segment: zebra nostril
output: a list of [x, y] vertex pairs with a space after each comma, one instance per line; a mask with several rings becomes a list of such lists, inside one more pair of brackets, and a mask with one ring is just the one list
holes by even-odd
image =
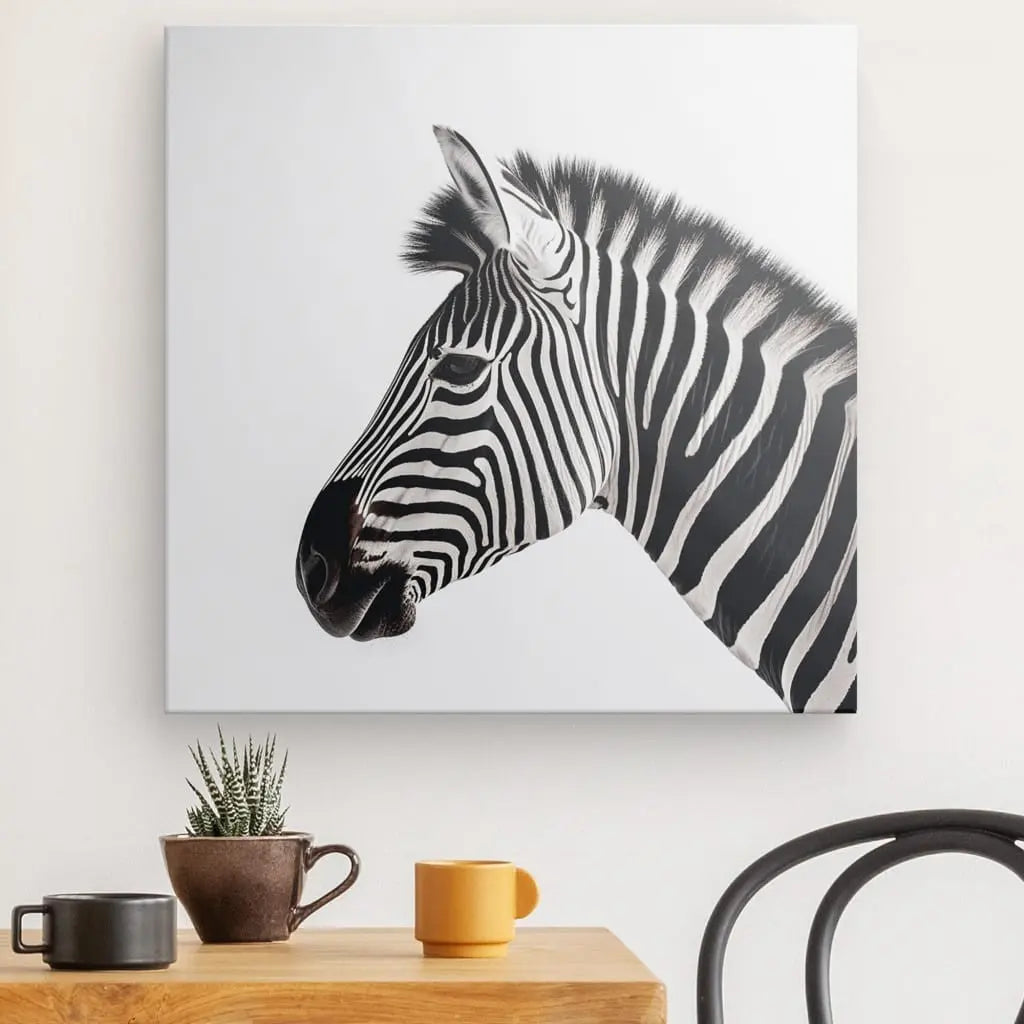
[[322, 610], [335, 599], [349, 569], [352, 545], [361, 522], [354, 509], [354, 499], [359, 487], [359, 480], [347, 479], [327, 485], [316, 498], [307, 517], [300, 540], [296, 560], [296, 573], [298, 588], [309, 605], [315, 610]]
[[314, 604], [319, 605], [329, 597], [327, 590], [330, 574], [328, 562], [317, 550], [311, 548], [302, 563], [302, 574], [305, 591], [309, 598]]

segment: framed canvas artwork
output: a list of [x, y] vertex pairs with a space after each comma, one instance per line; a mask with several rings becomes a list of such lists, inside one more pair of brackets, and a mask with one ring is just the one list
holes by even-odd
[[298, 28], [171, 28], [167, 30], [167, 709], [178, 711], [854, 711], [856, 706], [856, 34], [846, 26], [342, 27]]

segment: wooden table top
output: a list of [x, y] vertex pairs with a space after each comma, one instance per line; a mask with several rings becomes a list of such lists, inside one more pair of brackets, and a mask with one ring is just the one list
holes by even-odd
[[0, 1020], [7, 1024], [63, 1024], [67, 1022], [155, 1024], [426, 1024], [463, 1020], [479, 1024], [556, 1024], [665, 1024], [665, 988], [613, 934], [603, 929], [520, 929], [506, 960], [425, 960], [409, 929], [363, 929], [319, 931], [307, 928], [297, 932], [288, 942], [229, 946], [203, 946], [191, 932], [179, 933], [178, 962], [166, 971], [70, 972], [49, 970], [38, 956], [15, 955], [10, 949], [9, 932], [0, 932]]

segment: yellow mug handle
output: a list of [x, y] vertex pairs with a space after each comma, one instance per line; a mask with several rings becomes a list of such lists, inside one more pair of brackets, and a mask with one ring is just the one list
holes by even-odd
[[524, 869], [516, 867], [516, 908], [515, 915], [517, 919], [525, 918], [535, 910], [539, 902], [539, 890], [535, 879]]

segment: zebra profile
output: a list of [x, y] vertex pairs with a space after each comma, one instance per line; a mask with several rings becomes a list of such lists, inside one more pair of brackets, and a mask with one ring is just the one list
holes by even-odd
[[853, 711], [856, 700], [856, 322], [807, 283], [720, 223], [620, 171], [563, 159], [543, 166], [521, 151], [492, 174], [466, 139], [449, 128], [434, 131], [454, 183], [432, 197], [408, 238], [403, 258], [414, 271], [456, 271], [462, 278], [417, 332], [371, 421], [314, 501], [301, 537], [296, 564], [297, 585], [316, 621], [331, 635], [365, 640], [402, 634], [414, 625], [417, 604], [435, 592], [569, 526], [589, 508], [604, 509], [630, 531], [683, 598], [726, 647], [759, 675], [793, 711]]

